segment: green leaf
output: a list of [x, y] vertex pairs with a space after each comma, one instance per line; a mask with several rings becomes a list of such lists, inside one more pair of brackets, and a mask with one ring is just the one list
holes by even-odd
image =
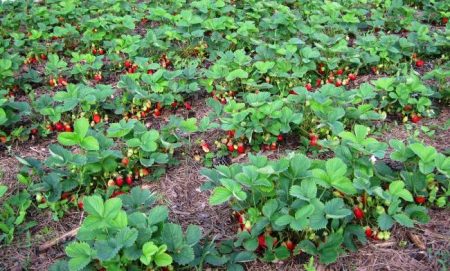
[[191, 246], [193, 246], [199, 242], [202, 236], [202, 231], [200, 227], [196, 225], [189, 225], [186, 231], [186, 243]]
[[85, 118], [81, 118], [77, 120], [76, 120], [74, 124], [74, 131], [78, 136], [80, 139], [80, 140], [84, 138], [86, 135], [88, 131], [89, 127], [89, 121]]
[[143, 264], [147, 266], [150, 265], [153, 260], [153, 256], [158, 252], [158, 247], [152, 242], [148, 242], [144, 244], [142, 248], [142, 255], [140, 258], [140, 260]]
[[107, 200], [104, 205], [104, 213], [101, 215], [106, 219], [114, 219], [118, 215], [121, 210], [122, 206], [122, 202], [120, 198], [113, 198]]
[[5, 194], [8, 188], [8, 187], [4, 185], [0, 185], [0, 198]]
[[171, 256], [169, 254], [165, 253], [157, 253], [159, 254], [155, 255], [154, 260], [157, 266], [162, 267], [168, 266], [172, 264], [173, 260]]
[[71, 146], [76, 145], [78, 144], [80, 140], [77, 134], [72, 132], [63, 132], [59, 134], [58, 135], [58, 142], [63, 145], [66, 146]]
[[92, 196], [84, 197], [83, 204], [84, 202], [84, 210], [89, 214], [95, 215], [95, 216], [99, 217], [103, 217], [104, 209], [104, 205], [103, 201], [101, 197], [97, 195]]
[[236, 78], [240, 78], [243, 79], [248, 78], [248, 73], [245, 71], [241, 69], [236, 69], [228, 74], [225, 79], [227, 80], [225, 81], [232, 81], [236, 79]]
[[379, 215], [377, 219], [377, 223], [381, 230], [388, 230], [393, 226], [394, 222], [394, 221], [391, 216], [385, 213], [382, 213], [384, 214]]
[[73, 271], [77, 271], [82, 269], [88, 265], [90, 263], [92, 254], [92, 250], [90, 246], [86, 243], [82, 242], [75, 242], [70, 244], [65, 248], [65, 250], [66, 254], [71, 258], [69, 261], [69, 270]]
[[229, 200], [232, 196], [233, 195], [232, 192], [227, 189], [223, 187], [216, 187], [213, 192], [209, 199], [209, 204], [214, 206], [215, 205], [219, 205]]
[[262, 208], [262, 212], [267, 218], [271, 218], [271, 216], [275, 213], [278, 208], [278, 203], [276, 199], [270, 199], [270, 200], [266, 202]]
[[410, 228], [414, 227], [413, 219], [412, 221], [407, 215], [403, 213], [398, 213], [400, 214], [396, 214], [393, 216], [396, 221], [401, 225], [405, 227], [409, 227]]
[[175, 251], [179, 249], [182, 246], [183, 242], [183, 235], [182, 231], [181, 226], [176, 224], [170, 223], [163, 225], [163, 229], [161, 234], [161, 238], [164, 243], [167, 244], [169, 250], [171, 251]]
[[190, 263], [191, 262], [195, 259], [195, 256], [193, 248], [187, 245], [184, 245], [179, 248], [175, 252], [173, 255], [174, 261], [181, 265], [185, 265]]
[[305, 180], [303, 181], [302, 181], [300, 186], [296, 185], [293, 185], [290, 190], [290, 195], [299, 198], [303, 200], [307, 200], [308, 201], [314, 198], [316, 198], [317, 192], [317, 188], [315, 183], [311, 180]]
[[97, 139], [95, 137], [91, 136], [87, 136], [81, 140], [80, 145], [81, 147], [87, 150], [94, 151], [100, 150], [99, 149], [99, 143]]
[[116, 239], [118, 243], [119, 244], [124, 247], [131, 247], [134, 243], [136, 240], [138, 236], [138, 232], [137, 230], [133, 228], [131, 229], [127, 227], [122, 229], [117, 233]]
[[350, 209], [346, 208], [343, 199], [339, 198], [335, 198], [325, 203], [324, 211], [327, 218], [336, 219], [341, 219], [352, 215], [352, 211]]
[[165, 206], [157, 206], [153, 208], [152, 208], [148, 215], [148, 219], [149, 225], [154, 225], [167, 220], [168, 218], [168, 208]]

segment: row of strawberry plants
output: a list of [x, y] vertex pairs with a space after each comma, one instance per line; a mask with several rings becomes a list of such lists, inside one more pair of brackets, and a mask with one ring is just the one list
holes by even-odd
[[242, 153], [246, 152], [246, 145], [256, 149], [275, 149], [288, 133], [300, 135], [301, 141], [312, 147], [317, 147], [318, 140], [333, 137], [355, 124], [369, 124], [375, 121], [382, 121], [388, 116], [398, 117], [405, 122], [410, 118], [413, 123], [418, 123], [422, 117], [432, 117], [436, 114], [432, 108], [432, 99], [442, 98], [442, 94], [425, 85], [419, 77], [413, 74], [400, 77], [386, 77], [362, 84], [357, 88], [349, 90], [329, 84], [323, 86], [313, 91], [303, 87], [294, 87], [287, 96], [273, 95], [269, 92], [246, 93], [229, 101], [224, 105], [212, 99], [208, 102], [214, 113], [209, 118], [217, 118], [226, 134], [215, 146], [220, 150]]
[[370, 240], [387, 240], [390, 236], [390, 231], [396, 223], [406, 227], [413, 227], [415, 223], [425, 223], [429, 221], [427, 206], [448, 207], [450, 167], [450, 158], [437, 152], [433, 147], [429, 147], [417, 142], [406, 145], [398, 140], [391, 140], [390, 145], [394, 150], [390, 155], [391, 160], [402, 163], [401, 170], [392, 169], [383, 159], [388, 145], [369, 137], [369, 128], [357, 124], [353, 132], [341, 132], [337, 140], [324, 144], [334, 151], [335, 157], [325, 160], [312, 160], [301, 154], [292, 154], [278, 160], [270, 161], [264, 156], [249, 156], [250, 162], [244, 165], [219, 166], [215, 169], [204, 169], [202, 173], [210, 180], [202, 188], [211, 191], [210, 204], [214, 205], [229, 204], [234, 211], [238, 232], [236, 236], [235, 246], [251, 252], [269, 262], [286, 259], [293, 255], [304, 253], [316, 256], [324, 263], [332, 263], [346, 250], [357, 250], [357, 243], [365, 243]]

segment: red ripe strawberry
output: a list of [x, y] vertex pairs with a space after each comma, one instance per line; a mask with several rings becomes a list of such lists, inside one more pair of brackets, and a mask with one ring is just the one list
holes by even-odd
[[61, 198], [62, 200], [67, 199], [68, 199], [71, 194], [68, 192], [64, 192], [63, 194], [62, 192]]
[[273, 142], [270, 146], [270, 150], [275, 151], [277, 149], [277, 145], [276, 142]]
[[95, 75], [94, 73], [94, 80], [98, 82], [102, 80], [102, 75], [100, 73], [96, 73]]
[[129, 163], [129, 161], [128, 157], [123, 157], [121, 161], [122, 165], [125, 167], [127, 167]]
[[295, 245], [291, 240], [287, 240], [285, 244], [287, 249], [292, 252], [295, 248]]
[[426, 198], [423, 196], [416, 196], [414, 199], [417, 204], [424, 204], [426, 202]]
[[93, 116], [93, 120], [95, 123], [99, 123], [101, 120], [101, 116], [99, 114], [95, 113]]
[[98, 52], [99, 55], [104, 55], [105, 52], [104, 51], [102, 48], [99, 48], [97, 52]]
[[221, 104], [225, 105], [227, 102], [226, 98], [223, 98], [220, 100]]
[[371, 238], [372, 236], [372, 229], [371, 228], [367, 226], [365, 230], [365, 234], [367, 238]]
[[30, 130], [32, 131], [30, 131], [32, 135], [36, 135], [38, 133], [38, 129], [34, 128], [32, 129]]
[[67, 123], [64, 127], [64, 131], [67, 132], [72, 132], [73, 131], [72, 127], [68, 124]]
[[442, 24], [447, 24], [448, 22], [448, 18], [444, 17], [441, 19]]
[[413, 109], [411, 105], [405, 105], [403, 109], [405, 111], [411, 111]]
[[364, 216], [364, 212], [357, 206], [356, 205], [353, 209], [353, 212], [356, 219], [361, 220]]
[[317, 139], [310, 139], [310, 143], [309, 141], [310, 146], [314, 146], [312, 147], [317, 146]]
[[328, 84], [332, 84], [334, 82], [334, 78], [328, 78], [327, 81]]
[[154, 115], [155, 117], [159, 117], [161, 115], [161, 111], [159, 109], [155, 109], [154, 111]]
[[317, 80], [316, 78], [316, 87], [320, 87], [322, 83], [322, 81], [319, 77]]
[[132, 63], [130, 60], [126, 60], [124, 63], [124, 66], [127, 68], [131, 68], [133, 64]]
[[335, 86], [338, 87], [342, 86], [342, 81], [339, 79], [337, 79], [335, 83]]
[[122, 176], [118, 175], [120, 176], [117, 176], [115, 182], [117, 186], [121, 187], [123, 185], [123, 181], [124, 181]]
[[148, 71], [147, 69], [147, 74], [151, 75], [155, 72], [153, 70], [149, 69]]
[[190, 104], [191, 103], [185, 102], [184, 105], [187, 110], [191, 110], [192, 108]]
[[259, 248], [265, 249], [266, 247], [267, 249], [266, 240], [265, 242], [265, 237], [264, 235], [260, 235], [259, 237], [258, 235], [258, 244]]
[[61, 122], [58, 122], [54, 124], [55, 129], [60, 132], [63, 131], [64, 131], [65, 127], [64, 126]]
[[424, 66], [425, 62], [423, 60], [419, 59], [415, 62], [416, 67], [420, 67], [419, 68]]
[[307, 91], [311, 91], [312, 89], [312, 85], [309, 83], [308, 82], [305, 86], [305, 87]]
[[127, 175], [125, 179], [125, 182], [129, 185], [131, 185], [133, 181], [132, 175]]
[[232, 143], [231, 143], [227, 145], [228, 151], [233, 152], [234, 151], [234, 147]]
[[143, 168], [139, 170], [139, 174], [141, 177], [145, 177], [145, 176], [149, 175], [150, 171], [146, 168]]
[[420, 121], [422, 118], [416, 114], [414, 114], [411, 116], [411, 120], [414, 124], [415, 123], [421, 122]]
[[356, 80], [357, 77], [356, 74], [351, 73], [348, 75], [348, 79], [352, 81]]
[[172, 108], [176, 108], [178, 105], [177, 101], [173, 101], [175, 102], [171, 103]]
[[97, 54], [97, 51], [94, 47], [92, 50], [92, 54], [95, 55]]
[[340, 68], [337, 72], [338, 75], [342, 75], [343, 74], [343, 70], [341, 69]]
[[290, 90], [289, 93], [289, 94], [293, 95], [297, 95], [297, 94], [294, 90]]
[[83, 210], [84, 206], [83, 201], [81, 200], [79, 200], [77, 206], [78, 204], [78, 208], [81, 210]]
[[45, 60], [43, 61], [47, 60], [47, 56], [45, 54], [41, 54], [40, 56], [41, 60]]
[[245, 147], [243, 143], [239, 143], [238, 146], [237, 150], [239, 154], [241, 154], [245, 153]]
[[234, 130], [231, 130], [227, 131], [227, 133], [228, 137], [233, 138], [235, 135], [235, 131]]
[[49, 124], [46, 126], [46, 129], [50, 132], [52, 132], [55, 128], [54, 129], [53, 125]]
[[281, 134], [277, 136], [277, 140], [279, 141], [283, 141], [283, 134], [282, 136]]
[[58, 76], [58, 85], [63, 86], [67, 86], [68, 83], [67, 82], [64, 78], [60, 76], [59, 78]]

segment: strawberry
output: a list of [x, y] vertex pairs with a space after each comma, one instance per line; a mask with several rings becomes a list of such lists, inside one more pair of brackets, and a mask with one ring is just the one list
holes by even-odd
[[367, 226], [365, 230], [365, 234], [367, 238], [371, 238], [373, 233], [371, 228], [368, 226]]
[[259, 237], [258, 235], [258, 244], [259, 248], [265, 249], [266, 247], [267, 249], [266, 240], [265, 242], [265, 237], [262, 233]]
[[343, 74], [343, 70], [341, 69], [340, 68], [337, 72], [338, 75], [342, 75]]
[[122, 165], [125, 167], [127, 167], [129, 163], [129, 161], [128, 157], [123, 157], [121, 161]]
[[410, 111], [414, 108], [410, 105], [405, 105], [403, 109], [405, 111]]
[[339, 79], [337, 79], [335, 83], [335, 86], [338, 87], [342, 86], [342, 81]]
[[348, 79], [351, 81], [352, 81], [356, 80], [357, 76], [356, 74], [351, 73], [348, 75]]
[[92, 54], [95, 55], [97, 54], [97, 51], [94, 47], [92, 50]]
[[290, 90], [289, 93], [289, 94], [293, 95], [297, 95], [297, 94], [294, 90]]
[[154, 111], [154, 115], [155, 117], [159, 117], [161, 115], [161, 111], [159, 109], [155, 109]]
[[361, 220], [364, 216], [364, 212], [357, 206], [356, 205], [353, 209], [353, 212], [356, 219]]
[[64, 78], [60, 76], [59, 78], [58, 76], [58, 85], [63, 86], [67, 86], [68, 82]]
[[7, 137], [5, 136], [0, 136], [0, 143], [4, 143], [3, 144], [7, 142]]
[[47, 60], [47, 56], [45, 54], [41, 54], [40, 56], [41, 60], [45, 60], [43, 61]]
[[237, 150], [239, 154], [241, 154], [245, 153], [245, 147], [243, 143], [239, 143], [238, 146]]
[[64, 131], [65, 127], [61, 122], [58, 122], [54, 124], [55, 129], [60, 132]]
[[176, 108], [178, 105], [177, 101], [173, 101], [175, 102], [171, 103], [172, 108]]
[[312, 85], [309, 83], [308, 82], [305, 86], [305, 87], [307, 91], [311, 91], [312, 89]]
[[97, 52], [98, 52], [99, 55], [104, 55], [105, 52], [104, 51], [102, 48], [99, 48]]
[[209, 153], [210, 152], [210, 148], [207, 142], [203, 140], [201, 142], [201, 146], [202, 148], [205, 153]]
[[322, 81], [319, 77], [317, 80], [316, 78], [316, 87], [320, 87], [322, 83]]
[[281, 134], [277, 136], [277, 141], [283, 141], [283, 134], [282, 136]]
[[423, 196], [416, 196], [414, 199], [417, 204], [424, 204], [426, 202], [426, 198]]
[[448, 18], [447, 17], [443, 17], [441, 20], [442, 24], [447, 24], [448, 22]]
[[371, 71], [375, 74], [378, 74], [378, 71], [376, 66], [372, 66], [374, 67], [371, 67]]
[[246, 221], [245, 225], [244, 226], [243, 230], [245, 230], [249, 232], [251, 231], [252, 227], [251, 226], [251, 222], [250, 221]]
[[328, 84], [333, 84], [334, 80], [334, 78], [328, 78], [327, 81]]
[[192, 108], [190, 103], [186, 102], [185, 101], [184, 105], [187, 110], [191, 110]]
[[277, 145], [276, 142], [273, 142], [270, 146], [270, 150], [275, 151], [277, 149]]
[[310, 142], [308, 143], [312, 146], [317, 146], [318, 137], [319, 136], [312, 133], [308, 136], [310, 137]]
[[100, 73], [96, 73], [95, 75], [94, 73], [94, 80], [98, 82], [102, 80], [102, 75]]
[[149, 175], [150, 171], [146, 168], [143, 168], [139, 170], [139, 173], [140, 177], [144, 177], [148, 175]]
[[231, 130], [227, 131], [227, 133], [228, 137], [233, 138], [235, 135], [235, 131], [234, 130]]
[[71, 194], [68, 192], [64, 192], [63, 194], [62, 192], [61, 199], [62, 200], [64, 200], [69, 198]]
[[126, 176], [125, 181], [128, 185], [131, 185], [133, 181], [132, 175], [130, 174]]
[[38, 129], [34, 128], [32, 129], [30, 130], [32, 131], [30, 131], [32, 135], [36, 135], [38, 133]]
[[122, 176], [118, 175], [120, 176], [117, 176], [115, 182], [117, 186], [121, 187], [123, 185], [123, 181], [124, 181]]
[[415, 63], [416, 67], [418, 67], [419, 68], [424, 66], [425, 62], [423, 60], [419, 59], [418, 60], [417, 59]]
[[227, 148], [229, 152], [233, 152], [234, 151], [234, 147], [232, 143], [229, 143], [227, 146]]
[[411, 116], [411, 120], [414, 124], [415, 123], [421, 122], [420, 121], [422, 118], [416, 114], [414, 114]]
[[65, 132], [72, 132], [73, 131], [72, 127], [68, 124], [65, 124], [64, 129]]
[[49, 80], [49, 85], [52, 87], [56, 86], [57, 84], [56, 80], [52, 78]]
[[293, 252], [295, 248], [296, 245], [290, 240], [288, 239], [285, 243], [286, 248], [291, 252]]
[[115, 184], [114, 180], [110, 179], [109, 179], [107, 183], [107, 186], [110, 187], [115, 185]]
[[99, 123], [101, 121], [101, 117], [98, 113], [94, 113], [93, 117], [93, 121], [96, 123]]
[[131, 68], [133, 64], [132, 63], [130, 60], [126, 60], [124, 63], [124, 66], [129, 69], [130, 68]]

